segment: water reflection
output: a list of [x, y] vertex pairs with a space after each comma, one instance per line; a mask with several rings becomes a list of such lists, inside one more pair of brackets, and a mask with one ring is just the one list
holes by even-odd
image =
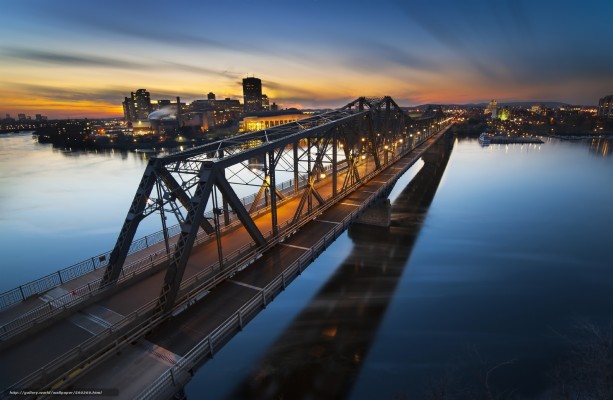
[[610, 146], [610, 139], [594, 139], [590, 141], [589, 146], [590, 153], [600, 156], [605, 157], [609, 156], [613, 153]]
[[438, 187], [453, 147], [453, 138], [445, 137], [430, 149], [424, 157], [425, 165], [394, 202], [392, 206], [392, 225], [389, 229], [360, 225], [352, 225], [349, 234], [353, 241], [353, 250], [336, 272], [270, 349], [264, 358], [229, 398], [262, 398], [321, 399], [345, 397], [355, 378], [369, 349], [408, 260], [421, 227], [423, 219]]

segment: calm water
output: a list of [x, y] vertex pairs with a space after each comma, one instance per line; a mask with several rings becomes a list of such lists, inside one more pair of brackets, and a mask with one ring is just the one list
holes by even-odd
[[[115, 243], [117, 236], [146, 165], [145, 153], [117, 152], [90, 153], [86, 152], [71, 152], [55, 149], [50, 145], [41, 145], [34, 141], [29, 133], [0, 135], [0, 253], [2, 258], [0, 292], [111, 249]], [[155, 231], [159, 229], [155, 223], [146, 220], [142, 231]]]
[[[553, 141], [540, 145], [522, 145], [480, 147], [475, 140], [457, 141], [437, 192], [416, 237], [406, 236], [408, 258], [401, 262], [403, 270], [381, 316], [356, 312], [354, 318], [370, 318], [374, 323], [374, 339], [352, 363], [354, 382], [346, 396], [353, 399], [423, 399], [428, 395], [428, 387], [445, 388], [455, 398], [484, 397], [485, 372], [492, 369], [488, 381], [493, 396], [515, 395], [519, 398], [543, 398], [551, 386], [550, 372], [565, 359], [577, 325], [585, 320], [603, 327], [613, 321], [613, 274], [609, 244], [613, 215], [610, 206], [613, 200], [613, 159], [592, 150], [587, 144]], [[297, 376], [285, 371], [295, 367], [308, 379], [312, 371], [295, 365], [308, 363], [300, 346], [317, 349], [305, 328], [304, 344], [287, 339], [301, 327], [311, 327], [317, 322], [308, 320], [309, 309], [327, 304], [322, 310], [320, 344], [330, 358], [320, 357], [322, 371], [330, 362], [342, 363], [345, 356], [342, 342], [330, 350], [329, 327], [335, 325], [334, 336], [341, 336], [341, 330], [356, 328], [351, 324], [328, 320], [336, 302], [341, 304], [346, 286], [336, 284], [337, 298], [329, 292], [340, 270], [355, 269], [359, 255], [393, 267], [403, 249], [397, 249], [386, 259], [377, 247], [344, 235], [241, 333], [199, 370], [186, 389], [187, 398], [235, 398], [245, 385], [259, 385], [275, 394], [270, 374]], [[400, 180], [390, 198], [396, 200], [410, 177]], [[374, 296], [371, 305], [381, 301]], [[409, 174], [417, 174], [418, 165]]]
[[[536, 398], [551, 384], [546, 374], [559, 362], [569, 345], [564, 336], [571, 333], [578, 322], [587, 320], [602, 326], [613, 322], [613, 276], [610, 247], [613, 218], [613, 184], [613, 157], [603, 155], [588, 144], [551, 141], [541, 145], [520, 145], [480, 147], [475, 139], [456, 141], [444, 174], [423, 222], [407, 242], [402, 270], [371, 333], [373, 338], [355, 363], [354, 381], [348, 397], [358, 399], [423, 399], [426, 382], [445, 380], [453, 388], [473, 384], [484, 386], [481, 372], [495, 367], [489, 382], [495, 395], [514, 392], [524, 398]], [[2, 255], [0, 291], [112, 248], [146, 162], [139, 153], [68, 153], [34, 143], [29, 135], [0, 135], [0, 251]], [[257, 368], [312, 299], [323, 293], [343, 267], [361, 253], [368, 259], [368, 242], [345, 233], [270, 305], [210, 361], [200, 368], [186, 389], [188, 398], [226, 399], [236, 391], [236, 385], [258, 374]], [[419, 163], [399, 181], [390, 197], [392, 204], [423, 164]], [[158, 230], [157, 220], [142, 230]]]

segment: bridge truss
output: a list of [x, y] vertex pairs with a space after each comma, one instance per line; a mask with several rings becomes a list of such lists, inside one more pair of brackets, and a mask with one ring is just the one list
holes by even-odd
[[[418, 118], [413, 118], [389, 97], [373, 98], [361, 97], [341, 108], [293, 122], [239, 135], [163, 157], [150, 159], [139, 184], [105, 271], [102, 286], [113, 285], [118, 279], [140, 222], [145, 218], [158, 215], [162, 225], [167, 253], [170, 257], [159, 299], [158, 312], [169, 313], [174, 307], [189, 257], [198, 237], [216, 240], [220, 271], [224, 269], [225, 256], [222, 244], [222, 231], [244, 227], [257, 248], [264, 249], [271, 241], [292, 231], [319, 210], [335, 202], [362, 184], [364, 178], [384, 168], [392, 159], [409, 151], [418, 143], [439, 129], [443, 116], [441, 108], [431, 108]], [[168, 217], [175, 218], [181, 227], [175, 244], [171, 246], [166, 227]], [[291, 200], [290, 218], [281, 224], [278, 213], [280, 205], [289, 205]], [[250, 197], [241, 200], [241, 194], [251, 193]], [[269, 215], [264, 222], [256, 216]]]

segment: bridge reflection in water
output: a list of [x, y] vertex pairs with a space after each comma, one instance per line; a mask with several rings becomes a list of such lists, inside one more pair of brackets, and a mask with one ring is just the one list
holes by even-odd
[[446, 133], [423, 157], [425, 163], [418, 173], [392, 204], [391, 226], [387, 228], [355, 224], [350, 227], [349, 233], [354, 245], [353, 250], [336, 272], [276, 342], [244, 381], [235, 389], [230, 398], [267, 399], [271, 398], [298, 399], [334, 399], [347, 397], [366, 356], [408, 261], [423, 221], [441, 180], [453, 147], [453, 137]]

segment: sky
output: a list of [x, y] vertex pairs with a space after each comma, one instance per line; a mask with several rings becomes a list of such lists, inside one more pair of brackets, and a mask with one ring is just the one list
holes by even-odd
[[41, 113], [52, 118], [122, 116], [121, 101], [133, 91], [147, 88], [153, 100], [180, 97], [184, 101], [206, 98], [208, 91], [220, 98], [242, 99], [242, 79], [250, 75], [262, 79], [264, 94], [283, 107], [318, 108], [342, 106], [360, 96], [392, 96], [402, 107], [430, 103], [466, 103], [491, 101], [559, 101], [574, 104], [596, 105], [600, 97], [613, 93], [613, 1], [607, 0], [499, 0], [439, 0], [435, 1], [389, 0], [364, 1], [304, 0], [160, 1], [152, 0], [3, 0], [0, 7], [0, 116]]

